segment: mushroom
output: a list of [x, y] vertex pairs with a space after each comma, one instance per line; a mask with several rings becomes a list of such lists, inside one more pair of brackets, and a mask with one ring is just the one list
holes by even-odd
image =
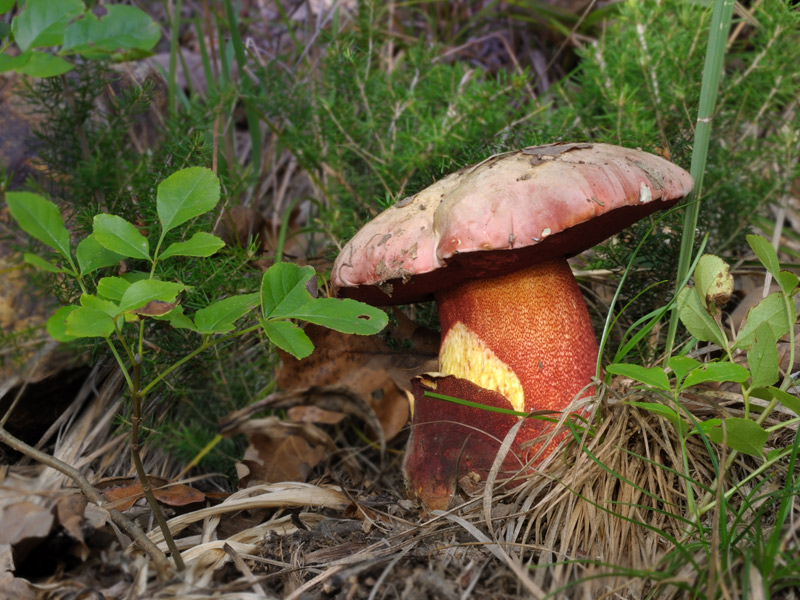
[[[453, 173], [413, 196], [401, 200], [368, 223], [346, 244], [333, 265], [332, 281], [338, 294], [380, 306], [436, 299], [441, 325], [439, 373], [415, 377], [413, 421], [404, 468], [409, 491], [431, 509], [447, 508], [459, 483], [485, 479], [504, 437], [520, 417], [457, 404], [426, 396], [426, 390], [519, 412], [563, 411], [582, 390], [591, 395], [591, 378], [595, 373], [598, 348], [589, 313], [566, 260], [657, 210], [668, 208], [689, 193], [693, 184], [690, 174], [657, 155], [607, 144], [559, 143], [504, 153]], [[533, 441], [552, 427], [541, 420], [525, 419], [502, 466], [504, 472], [521, 472], [531, 455], [546, 456], [558, 440], [543, 449]]]

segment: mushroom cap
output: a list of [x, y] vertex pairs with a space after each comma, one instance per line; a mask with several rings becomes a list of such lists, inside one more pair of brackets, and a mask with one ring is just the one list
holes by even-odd
[[449, 288], [468, 279], [496, 276], [560, 256], [570, 257], [593, 246], [653, 212], [673, 205], [691, 191], [694, 182], [685, 170], [654, 154], [607, 144], [563, 143], [527, 148], [495, 156], [451, 174], [413, 196], [401, 200], [365, 225], [345, 246], [333, 265], [332, 281], [337, 294], [379, 305], [402, 304], [428, 299], [439, 290]]

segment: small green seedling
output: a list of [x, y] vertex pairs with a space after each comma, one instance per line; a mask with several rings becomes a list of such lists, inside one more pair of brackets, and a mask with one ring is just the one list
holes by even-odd
[[[145, 12], [135, 6], [117, 5], [104, 5], [105, 15], [98, 17], [79, 0], [27, 0], [22, 9], [0, 33], [0, 37], [8, 37], [9, 41], [0, 50], [0, 72], [15, 71], [34, 77], [44, 78], [61, 75], [71, 70], [75, 66], [66, 57], [77, 55], [89, 59], [109, 58], [120, 61], [148, 56], [161, 36], [159, 27]], [[14, 6], [14, 0], [0, 0], [0, 14], [8, 12]], [[8, 52], [12, 38], [18, 51], [15, 56]], [[58, 48], [57, 53], [44, 52], [42, 48]]]
[[[694, 274], [695, 287], [687, 286], [677, 296], [677, 308], [680, 320], [695, 340], [714, 344], [720, 348], [722, 358], [705, 364], [688, 356], [671, 356], [665, 366], [648, 368], [631, 364], [613, 364], [606, 367], [609, 373], [627, 376], [662, 394], [669, 402], [630, 402], [635, 406], [658, 414], [669, 420], [676, 427], [682, 444], [687, 436], [700, 434], [717, 444], [723, 444], [732, 450], [721, 473], [727, 471], [737, 454], [741, 453], [764, 459], [771, 463], [787, 455], [790, 449], [776, 448], [765, 455], [764, 448], [770, 434], [779, 429], [795, 426], [800, 420], [800, 399], [787, 391], [793, 384], [791, 373], [781, 373], [776, 342], [790, 332], [797, 318], [793, 296], [798, 293], [798, 276], [780, 268], [778, 257], [772, 246], [762, 236], [748, 235], [747, 241], [759, 260], [779, 285], [779, 290], [765, 297], [749, 311], [743, 327], [733, 336], [724, 325], [720, 309], [727, 301], [733, 290], [733, 279], [725, 262], [715, 255], [704, 255], [699, 259]], [[681, 395], [692, 387], [705, 382], [733, 382], [739, 386], [744, 406], [744, 417], [713, 418], [701, 422], [687, 412], [681, 403]], [[767, 429], [762, 425], [779, 403], [798, 416]], [[767, 401], [766, 407], [752, 408], [751, 401], [754, 397]], [[747, 368], [735, 360], [735, 354], [746, 352]], [[794, 363], [795, 344], [789, 343], [789, 365]]]
[[[213, 255], [224, 246], [224, 241], [210, 233], [198, 232], [187, 240], [174, 242], [163, 248], [167, 234], [215, 208], [220, 198], [220, 182], [213, 172], [205, 168], [191, 167], [174, 173], [158, 186], [156, 204], [160, 230], [157, 239], [149, 240], [133, 224], [118, 216], [103, 213], [94, 217], [92, 233], [79, 242], [73, 252], [71, 238], [56, 204], [38, 195], [27, 192], [7, 192], [6, 199], [11, 214], [25, 232], [56, 251], [59, 258], [54, 262], [34, 254], [24, 254], [24, 260], [35, 268], [76, 279], [82, 293], [78, 303], [58, 309], [47, 321], [47, 332], [58, 341], [69, 341], [79, 338], [104, 338], [125, 378], [132, 401], [131, 432], [132, 457], [140, 482], [168, 542], [177, 566], [183, 568], [181, 560], [151, 489], [138, 452], [142, 399], [176, 369], [203, 351], [219, 343], [260, 329], [273, 344], [300, 359], [314, 351], [312, 342], [294, 321], [305, 321], [346, 333], [366, 335], [375, 334], [387, 324], [387, 316], [383, 311], [353, 300], [314, 297], [309, 291], [309, 282], [316, 276], [313, 267], [284, 263], [275, 264], [263, 274], [259, 291], [220, 299], [189, 315], [184, 312], [179, 296], [192, 292], [182, 282], [162, 280], [155, 276], [158, 262], [179, 257], [205, 258]], [[150, 318], [174, 328], [189, 330], [197, 335], [197, 347], [148, 381], [142, 381], [145, 323]], [[127, 258], [132, 266], [147, 265], [147, 270], [133, 270], [119, 276], [92, 277], [99, 269], [116, 265]], [[252, 313], [259, 308], [255, 324], [239, 327], [240, 320]], [[137, 328], [133, 343], [123, 333], [126, 328]]]

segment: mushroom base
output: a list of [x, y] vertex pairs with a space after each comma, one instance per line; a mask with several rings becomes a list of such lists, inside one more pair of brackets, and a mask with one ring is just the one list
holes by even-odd
[[[443, 335], [440, 353], [440, 371], [451, 378], [436, 378], [437, 392], [475, 402], [528, 413], [540, 411], [562, 412], [590, 381], [595, 372], [598, 348], [586, 305], [566, 260], [558, 258], [498, 278], [473, 280], [436, 295]], [[473, 481], [485, 477], [506, 434], [521, 418], [431, 399], [415, 389], [415, 407], [408, 453], [404, 464], [409, 490], [431, 508], [444, 508], [455, 490], [457, 481], [467, 474]], [[520, 427], [502, 469], [517, 472], [536, 446], [531, 440], [549, 432], [544, 421], [530, 419]], [[539, 456], [546, 457], [553, 448], [548, 448]]]
[[[403, 467], [407, 487], [411, 495], [419, 499], [429, 510], [446, 510], [456, 499], [456, 493], [460, 490], [467, 496], [485, 481], [505, 437], [514, 425], [519, 424], [519, 417], [462, 405], [426, 396], [428, 391], [458, 398], [468, 398], [485, 406], [509, 409], [508, 400], [499, 393], [482, 388], [467, 380], [447, 375], [429, 373], [413, 379], [414, 411], [412, 431]], [[542, 444], [548, 440], [546, 423], [536, 419], [525, 419], [503, 461], [498, 474], [498, 481], [522, 482], [517, 476], [528, 472], [527, 461], [538, 454]], [[547, 456], [563, 438], [564, 434], [556, 435], [540, 455]], [[519, 440], [528, 441], [521, 448]]]

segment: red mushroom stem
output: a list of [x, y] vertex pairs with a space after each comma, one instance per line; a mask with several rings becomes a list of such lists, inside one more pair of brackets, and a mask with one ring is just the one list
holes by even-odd
[[[442, 331], [439, 361], [441, 374], [455, 376], [443, 385], [437, 384], [438, 392], [446, 394], [445, 387], [472, 396], [463, 399], [499, 405], [519, 411], [562, 411], [590, 381], [595, 372], [598, 347], [585, 302], [566, 260], [559, 257], [497, 278], [471, 280], [436, 294]], [[473, 480], [484, 478], [505, 435], [519, 418], [474, 408], [459, 409], [455, 414], [452, 404], [426, 397], [420, 392], [415, 399], [414, 423], [405, 468], [410, 489], [430, 508], [445, 508], [459, 478], [466, 476]], [[524, 463], [526, 452], [524, 443], [546, 432], [547, 425], [541, 420], [529, 420], [518, 434], [504, 466], [515, 472]], [[426, 427], [423, 423], [450, 422], [448, 426]], [[455, 382], [454, 378], [471, 382], [475, 386]], [[496, 451], [487, 453], [487, 444]]]

